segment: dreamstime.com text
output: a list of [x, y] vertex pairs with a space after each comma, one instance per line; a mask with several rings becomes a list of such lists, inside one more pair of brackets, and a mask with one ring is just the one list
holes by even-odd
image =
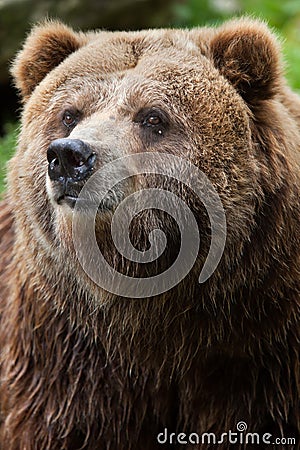
[[230, 430], [221, 434], [219, 436], [214, 433], [207, 432], [200, 434], [194, 432], [187, 434], [189, 433], [180, 432], [178, 433], [170, 432], [166, 427], [162, 432], [157, 435], [157, 440], [159, 444], [170, 444], [193, 445], [206, 444], [210, 445], [229, 444], [244, 444], [273, 445], [296, 445], [296, 439], [293, 437], [272, 437], [272, 433], [267, 433], [261, 434], [253, 432], [246, 432], [247, 428], [247, 424], [241, 420], [236, 426], [237, 430], [235, 431]]

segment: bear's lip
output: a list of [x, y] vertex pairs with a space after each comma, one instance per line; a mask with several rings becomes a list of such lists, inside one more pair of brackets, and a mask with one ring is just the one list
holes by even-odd
[[[80, 212], [87, 212], [92, 209], [95, 209], [96, 204], [93, 202], [86, 199], [71, 195], [65, 194], [59, 197], [56, 201], [57, 204], [61, 206], [65, 205], [74, 210], [77, 203], [78, 207], [80, 204]], [[104, 208], [99, 208], [99, 209], [103, 209]]]
[[83, 212], [87, 212], [91, 210], [97, 210], [97, 212], [106, 212], [111, 211], [118, 205], [105, 201], [102, 203], [98, 204], [98, 202], [93, 201], [89, 199], [83, 198], [78, 197], [73, 195], [63, 194], [56, 199], [56, 203], [61, 206], [66, 205], [74, 211], [76, 204], [81, 207], [78, 211]]
[[66, 204], [67, 205], [72, 209], [74, 209], [75, 206], [77, 201], [78, 201], [78, 197], [70, 195], [64, 194], [57, 198], [57, 200], [56, 201], [58, 205]]
[[79, 196], [68, 194], [62, 194], [56, 199], [56, 203], [59, 205], [63, 205], [65, 204], [69, 206], [70, 208], [74, 209], [77, 202], [82, 207], [84, 207], [84, 209], [89, 208], [93, 208], [98, 204], [88, 199], [77, 197]]
[[99, 199], [93, 190], [85, 192], [85, 195], [81, 195], [81, 191], [83, 186], [78, 184], [70, 186], [68, 183], [60, 184], [62, 183], [52, 183], [52, 187], [50, 191], [50, 195], [53, 201], [59, 206], [67, 206], [73, 210], [78, 206], [78, 212], [96, 211], [101, 212], [113, 211], [121, 203], [124, 198], [124, 191], [119, 189], [110, 189], [105, 197]]

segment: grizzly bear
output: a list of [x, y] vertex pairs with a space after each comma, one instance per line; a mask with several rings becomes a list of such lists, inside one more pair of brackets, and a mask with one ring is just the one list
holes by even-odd
[[[8, 189], [1, 206], [0, 224], [1, 386], [0, 390], [1, 420], [0, 444], [2, 450], [105, 450], [152, 450], [160, 448], [282, 448], [299, 448], [300, 413], [299, 316], [300, 209], [299, 200], [300, 99], [285, 83], [280, 46], [272, 32], [261, 22], [242, 17], [216, 27], [187, 30], [163, 29], [132, 32], [76, 32], [59, 22], [48, 21], [33, 28], [11, 69], [24, 104], [17, 152], [8, 165]], [[214, 263], [205, 280], [198, 280], [213, 244]], [[120, 249], [127, 235], [132, 251], [123, 255]], [[95, 249], [104, 256], [102, 265], [93, 259]], [[167, 272], [185, 249], [175, 272]], [[187, 270], [189, 255], [195, 251], [195, 261]], [[182, 268], [187, 271], [181, 278], [176, 275]], [[119, 273], [127, 283], [117, 283]], [[103, 276], [107, 264], [112, 271]], [[183, 246], [181, 235], [188, 235]], [[206, 205], [211, 192], [214, 198]], [[194, 234], [196, 223], [199, 241]], [[202, 194], [196, 194], [198, 183]]]

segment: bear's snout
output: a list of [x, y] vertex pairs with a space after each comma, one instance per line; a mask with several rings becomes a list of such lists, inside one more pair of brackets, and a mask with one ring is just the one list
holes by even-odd
[[90, 176], [95, 164], [96, 156], [89, 144], [86, 143], [78, 139], [69, 139], [63, 138], [54, 140], [50, 145], [47, 152], [48, 166], [48, 174], [51, 181], [58, 181], [64, 184], [68, 182], [69, 185], [80, 181], [84, 181]]

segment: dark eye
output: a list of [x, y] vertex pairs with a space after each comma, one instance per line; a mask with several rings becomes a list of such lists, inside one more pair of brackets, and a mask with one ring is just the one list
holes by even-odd
[[138, 112], [134, 118], [134, 122], [140, 125], [142, 129], [150, 135], [157, 135], [162, 137], [167, 130], [169, 126], [169, 119], [168, 114], [164, 111], [158, 108], [141, 108]]
[[143, 125], [150, 126], [156, 126], [161, 124], [162, 123], [162, 119], [157, 115], [153, 114], [144, 119]]
[[77, 113], [72, 112], [68, 110], [64, 112], [62, 119], [62, 121], [65, 127], [66, 127], [69, 129], [74, 127], [77, 125], [79, 118]]

